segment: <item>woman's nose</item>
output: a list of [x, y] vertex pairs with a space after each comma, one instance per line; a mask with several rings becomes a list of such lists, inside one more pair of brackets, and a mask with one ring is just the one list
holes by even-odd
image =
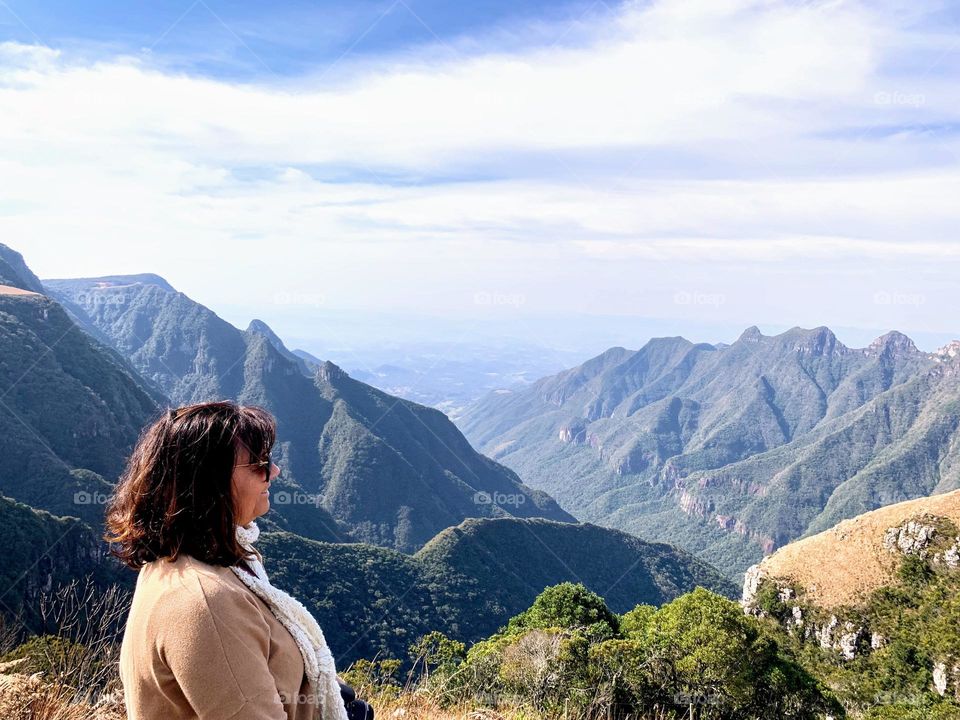
[[270, 472], [269, 476], [271, 481], [280, 475], [280, 468], [275, 464], [271, 462], [270, 468]]

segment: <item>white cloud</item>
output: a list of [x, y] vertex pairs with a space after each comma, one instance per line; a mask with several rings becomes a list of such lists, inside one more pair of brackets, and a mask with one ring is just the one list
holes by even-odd
[[[932, 65], [907, 64], [919, 46], [948, 63], [946, 37], [907, 27], [902, 15], [877, 6], [838, 2], [793, 4], [756, 0], [665, 1], [633, 5], [593, 29], [586, 45], [467, 55], [455, 59], [403, 60], [358, 71], [349, 87], [309, 77], [277, 86], [245, 84], [160, 70], [129, 56], [83, 64], [51, 48], [2, 43], [0, 55], [0, 233], [46, 276], [155, 270], [209, 302], [237, 302], [250, 286], [267, 298], [283, 287], [325, 287], [331, 303], [417, 305], [424, 293], [449, 297], [484, 273], [485, 286], [517, 288], [539, 271], [556, 283], [538, 285], [529, 306], [559, 307], [578, 301], [558, 279], [583, 276], [583, 286], [616, 283], [616, 271], [630, 269], [640, 282], [660, 282], [649, 263], [706, 271], [715, 265], [790, 268], [799, 262], [830, 263], [855, 273], [858, 259], [891, 274], [905, 263], [930, 263], [936, 273], [956, 269], [959, 173], [942, 159], [957, 151], [953, 137], [927, 136], [916, 127], [957, 121], [958, 89]], [[496, 179], [413, 183], [419, 177], [463, 176], [480, 165]], [[879, 140], [871, 130], [900, 124], [908, 128]], [[727, 281], [741, 287], [750, 280], [734, 268]], [[596, 297], [618, 302], [607, 286]], [[349, 182], [318, 179], [338, 173]]]

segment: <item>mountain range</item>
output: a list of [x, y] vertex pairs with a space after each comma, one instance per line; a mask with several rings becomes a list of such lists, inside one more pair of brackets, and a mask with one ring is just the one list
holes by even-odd
[[294, 355], [263, 321], [256, 320], [243, 332], [153, 274], [43, 281], [47, 291], [63, 303], [94, 336], [105, 336], [144, 378], [178, 404], [225, 398], [266, 407], [278, 420], [278, 446], [275, 458], [283, 470], [273, 514], [285, 519], [285, 528], [317, 540], [350, 539], [413, 552], [440, 531], [469, 517], [507, 515], [573, 521], [547, 494], [526, 487], [514, 472], [474, 451], [451, 421], [440, 411], [397, 398], [350, 377], [336, 365]]
[[36, 631], [38, 595], [69, 582], [91, 580], [100, 587], [116, 583], [131, 588], [135, 575], [108, 557], [100, 535], [104, 505], [142, 428], [170, 403], [196, 401], [230, 392], [237, 401], [262, 404], [278, 415], [279, 437], [276, 455], [286, 477], [274, 487], [272, 512], [260, 520], [263, 550], [275, 582], [301, 597], [321, 620], [341, 663], [386, 652], [401, 658], [418, 635], [438, 628], [462, 639], [477, 639], [493, 631], [549, 585], [567, 580], [584, 581], [618, 607], [663, 602], [701, 585], [732, 596], [736, 589], [708, 564], [670, 546], [646, 542], [611, 529], [575, 523], [545, 494], [522, 485], [514, 472], [475, 452], [451, 422], [438, 411], [393, 397], [353, 379], [332, 363], [292, 355], [266, 325], [256, 320], [242, 332], [151, 274], [40, 284], [18, 253], [0, 246], [0, 371], [0, 539], [10, 550], [0, 570], [0, 613]]
[[936, 353], [923, 353], [903, 334], [891, 331], [864, 349], [846, 348], [828, 328], [794, 329], [771, 338], [753, 326], [728, 347], [694, 343], [679, 337], [653, 339], [638, 351], [615, 347], [573, 369], [542, 379], [527, 389], [491, 393], [468, 409], [458, 424], [476, 448], [517, 471], [530, 485], [545, 490], [580, 518], [686, 548], [735, 577], [763, 556], [795, 538], [821, 530], [846, 517], [890, 503], [957, 488], [960, 412], [957, 378], [960, 345], [951, 345]]
[[[674, 623], [683, 638], [698, 622], [706, 628], [689, 657], [698, 654], [697, 682], [719, 661], [715, 636], [743, 626], [718, 627], [706, 609], [745, 619], [740, 608], [695, 587], [735, 597], [735, 579], [745, 570], [742, 604], [763, 641], [720, 662], [737, 668], [778, 646], [777, 671], [797, 672], [831, 692], [854, 717], [894, 704], [893, 717], [951, 717], [960, 693], [960, 495], [960, 397], [960, 342], [926, 354], [899, 332], [888, 333], [864, 349], [847, 348], [825, 327], [768, 337], [751, 327], [729, 347], [658, 337], [636, 352], [616, 347], [581, 365], [522, 388], [498, 390], [472, 406], [461, 421], [465, 436], [443, 413], [374, 389], [331, 363], [288, 347], [259, 319], [240, 331], [152, 274], [41, 282], [17, 253], [0, 244], [0, 541], [7, 550], [0, 571], [0, 616], [18, 634], [47, 631], [39, 597], [73, 581], [131, 589], [136, 575], [108, 557], [100, 535], [103, 506], [141, 429], [168, 405], [225, 397], [266, 406], [279, 418], [276, 457], [283, 469], [258, 545], [274, 583], [300, 598], [320, 621], [341, 668], [360, 658], [405, 657], [412, 642], [434, 630], [469, 644], [491, 635], [533, 603], [550, 604], [580, 582], [632, 628], [606, 646], [610, 661], [646, 647], [653, 618]], [[582, 659], [596, 659], [593, 646], [568, 645]], [[640, 654], [644, 672], [664, 657]], [[542, 589], [562, 583], [548, 602]]]

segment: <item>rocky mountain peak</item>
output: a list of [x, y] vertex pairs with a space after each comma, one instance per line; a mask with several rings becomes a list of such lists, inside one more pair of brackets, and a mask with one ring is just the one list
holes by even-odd
[[937, 350], [934, 354], [935, 358], [941, 361], [950, 360], [954, 360], [960, 357], [960, 340], [954, 340]]
[[848, 349], [840, 342], [829, 328], [821, 326], [810, 330], [796, 327], [784, 335], [792, 336], [793, 342], [793, 349], [798, 352], [819, 356], [826, 356], [844, 352]]
[[0, 242], [0, 284], [15, 287], [35, 293], [44, 294], [44, 289], [41, 282], [26, 264], [21, 254]]
[[765, 337], [761, 332], [757, 326], [752, 326], [743, 331], [736, 342], [757, 343], [761, 342]]
[[868, 346], [867, 350], [877, 354], [913, 354], [919, 352], [914, 343], [909, 337], [898, 331], [891, 331], [879, 337]]
[[328, 360], [323, 362], [317, 370], [317, 374], [320, 379], [330, 383], [342, 378], [349, 377], [347, 373], [331, 361]]
[[262, 335], [266, 337], [274, 347], [286, 349], [283, 342], [269, 326], [264, 321], [257, 319], [253, 319], [249, 324], [246, 330], [247, 333], [254, 333]]

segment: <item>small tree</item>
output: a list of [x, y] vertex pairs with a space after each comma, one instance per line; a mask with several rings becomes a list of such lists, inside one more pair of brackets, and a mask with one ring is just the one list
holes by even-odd
[[646, 662], [651, 679], [659, 694], [672, 691], [675, 705], [686, 705], [691, 718], [734, 718], [743, 716], [761, 718], [806, 718], [828, 709], [838, 714], [842, 713], [840, 706], [824, 695], [815, 680], [795, 662], [782, 654], [777, 643], [762, 632], [757, 619], [745, 615], [738, 604], [700, 587], [666, 605], [652, 615], [641, 642], [646, 650]]
[[616, 636], [619, 630], [619, 619], [606, 605], [603, 599], [580, 584], [566, 582], [547, 588], [538, 595], [531, 607], [510, 620], [506, 629], [507, 635], [531, 629], [544, 629], [553, 627], [572, 629], [582, 629], [587, 637], [591, 639], [600, 640]]
[[409, 648], [409, 655], [414, 664], [410, 674], [415, 674], [419, 669], [424, 679], [429, 679], [432, 672], [448, 675], [452, 673], [466, 657], [466, 648], [464, 643], [450, 639], [440, 631], [432, 631], [422, 637]]
[[620, 617], [620, 631], [623, 636], [629, 638], [640, 638], [644, 636], [649, 625], [650, 621], [658, 609], [650, 605], [642, 604], [637, 606], [633, 609]]

